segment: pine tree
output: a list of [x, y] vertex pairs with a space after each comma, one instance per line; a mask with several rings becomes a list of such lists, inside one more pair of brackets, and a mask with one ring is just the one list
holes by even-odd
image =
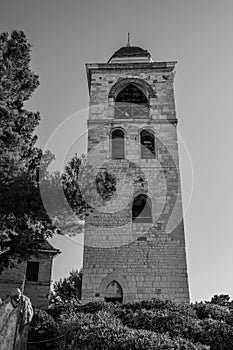
[[40, 120], [40, 116], [39, 112], [28, 111], [24, 106], [25, 102], [29, 99], [39, 84], [39, 77], [30, 69], [31, 53], [31, 46], [26, 37], [25, 33], [21, 31], [14, 31], [10, 34], [4, 32], [0, 36], [0, 271], [11, 264], [13, 259], [20, 260], [25, 259], [43, 243], [45, 239], [52, 235], [54, 228], [43, 207], [40, 195], [38, 183], [38, 175], [39, 169], [45, 169], [53, 158], [52, 154], [48, 152], [42, 157], [42, 151], [35, 146], [38, 137], [33, 134]]
[[[109, 200], [116, 188], [116, 179], [104, 169], [97, 174], [96, 179], [91, 186], [88, 181], [93, 178], [93, 167], [89, 166], [84, 157], [78, 158], [76, 154], [67, 165], [63, 174], [55, 173], [50, 175], [46, 169], [54, 157], [49, 151], [42, 155], [42, 150], [35, 146], [38, 137], [34, 134], [40, 120], [39, 112], [28, 111], [24, 105], [39, 85], [39, 77], [30, 69], [31, 55], [31, 46], [26, 37], [25, 33], [21, 31], [14, 31], [10, 34], [3, 32], [0, 36], [0, 272], [14, 260], [19, 260], [27, 259], [32, 252], [36, 252], [43, 242], [55, 232], [58, 232], [64, 222], [66, 227], [69, 226], [69, 218], [66, 213], [63, 200], [64, 194], [72, 211], [81, 219], [85, 219], [94, 208], [89, 203], [94, 203], [97, 192], [103, 201]], [[84, 175], [81, 180], [84, 191], [80, 191], [78, 178], [85, 167]], [[45, 211], [41, 196], [42, 192], [48, 205]], [[58, 230], [52, 223], [51, 218], [57, 217]], [[76, 224], [74, 232], [78, 230]]]

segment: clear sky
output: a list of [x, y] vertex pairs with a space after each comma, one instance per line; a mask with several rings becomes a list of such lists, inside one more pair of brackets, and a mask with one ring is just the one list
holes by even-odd
[[[41, 84], [27, 105], [31, 110], [40, 110], [42, 119], [37, 131], [39, 138], [38, 146], [44, 147], [55, 129], [69, 116], [88, 107], [88, 93], [85, 68], [84, 64], [92, 62], [106, 62], [115, 50], [126, 44], [127, 32], [131, 32], [131, 44], [149, 50], [154, 61], [178, 60], [175, 84], [175, 93], [179, 132], [185, 142], [191, 157], [194, 175], [194, 186], [191, 203], [185, 217], [187, 252], [191, 300], [208, 300], [213, 294], [224, 293], [233, 296], [233, 281], [232, 272], [233, 260], [232, 207], [233, 185], [232, 178], [233, 120], [233, 42], [233, 0], [146, 0], [142, 1], [136, 0], [75, 0], [40, 0], [0, 0], [0, 31], [24, 30], [32, 46], [32, 68], [39, 75]], [[52, 243], [64, 252], [55, 259], [53, 276], [54, 280], [67, 275], [72, 268], [80, 268], [82, 261], [82, 245], [75, 243], [67, 238], [55, 238]], [[190, 196], [191, 176], [190, 166], [181, 147], [181, 171], [185, 206]], [[77, 136], [80, 136], [85, 128], [85, 115], [78, 118]], [[69, 135], [64, 135], [60, 142], [61, 147]], [[85, 141], [83, 143], [79, 153], [85, 152]]]

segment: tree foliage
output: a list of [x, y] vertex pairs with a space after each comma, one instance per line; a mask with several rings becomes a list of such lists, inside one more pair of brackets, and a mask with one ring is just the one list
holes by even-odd
[[61, 279], [53, 284], [53, 291], [51, 294], [51, 300], [50, 300], [53, 305], [53, 303], [57, 304], [62, 302], [64, 303], [68, 302], [72, 299], [81, 300], [81, 296], [82, 276], [82, 271], [74, 270], [72, 270], [67, 278]]
[[40, 83], [37, 75], [30, 69], [31, 53], [31, 46], [23, 31], [14, 31], [10, 34], [3, 32], [0, 36], [0, 273], [3, 268], [8, 266], [13, 259], [26, 259], [32, 250], [37, 250], [43, 241], [53, 234], [54, 228], [43, 207], [40, 195], [38, 183], [38, 175], [39, 169], [46, 167], [53, 158], [50, 152], [46, 152], [42, 157], [42, 151], [34, 145], [38, 139], [34, 134], [35, 129], [40, 120], [40, 113], [26, 110], [24, 104], [31, 96]]
[[211, 298], [211, 302], [212, 304], [216, 304], [222, 306], [229, 306], [230, 302], [230, 297], [229, 295], [221, 294], [219, 295], [215, 295]]
[[[39, 77], [30, 69], [31, 53], [31, 46], [23, 31], [14, 31], [10, 34], [4, 32], [0, 36], [0, 271], [9, 265], [12, 259], [26, 259], [33, 251], [37, 251], [43, 241], [54, 233], [68, 227], [68, 231], [72, 232], [72, 221], [75, 217], [75, 234], [78, 230], [76, 216], [83, 220], [94, 208], [110, 198], [115, 188], [115, 178], [103, 168], [96, 176], [94, 168], [90, 166], [84, 157], [74, 156], [66, 166], [63, 174], [56, 173], [50, 174], [47, 169], [54, 157], [49, 151], [42, 154], [42, 150], [35, 146], [37, 137], [34, 132], [40, 121], [40, 112], [33, 112], [25, 109], [24, 104], [31, 96], [39, 84]], [[68, 221], [71, 216], [71, 223]]]
[[82, 155], [80, 158], [76, 153], [67, 163], [62, 174], [58, 173], [49, 174], [48, 172], [40, 173], [40, 189], [44, 204], [47, 212], [62, 233], [72, 236], [83, 231], [85, 219], [95, 210], [105, 204], [114, 194], [116, 190], [116, 179], [114, 175], [109, 172], [105, 168], [99, 169], [97, 173], [94, 165], [89, 162], [88, 157]]
[[70, 206], [80, 218], [84, 218], [90, 214], [96, 207], [103, 205], [106, 201], [110, 200], [116, 189], [116, 179], [114, 175], [110, 173], [104, 168], [99, 170], [96, 175], [96, 170], [92, 163], [89, 161], [88, 157], [82, 156], [80, 159], [76, 154], [68, 163], [65, 168], [65, 172], [62, 176], [62, 182], [65, 194]]

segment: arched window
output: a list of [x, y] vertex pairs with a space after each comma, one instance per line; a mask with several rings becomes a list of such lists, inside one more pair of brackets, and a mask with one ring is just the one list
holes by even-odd
[[112, 138], [112, 159], [122, 159], [125, 157], [124, 144], [124, 132], [120, 129], [114, 129], [111, 136]]
[[122, 102], [138, 104], [142, 105], [147, 106], [148, 102], [147, 98], [143, 92], [136, 86], [132, 84], [128, 84], [124, 89], [123, 88], [117, 96], [115, 100], [115, 102]]
[[154, 135], [151, 131], [147, 130], [142, 130], [140, 134], [141, 150], [141, 158], [146, 159], [155, 157], [155, 139]]
[[132, 218], [133, 222], [147, 223], [151, 223], [152, 221], [152, 210], [151, 201], [148, 196], [145, 195], [145, 194], [141, 194], [134, 198], [132, 209]]
[[143, 91], [133, 84], [129, 84], [121, 90], [118, 94], [115, 99], [115, 118], [121, 119], [128, 118], [132, 119], [133, 118], [138, 118], [147, 117], [149, 112], [148, 105], [148, 100], [146, 96]]
[[122, 288], [118, 282], [114, 280], [111, 282], [110, 282], [106, 288], [105, 295], [105, 301], [110, 302], [114, 302], [112, 303], [119, 302], [121, 303], [123, 300], [123, 292]]

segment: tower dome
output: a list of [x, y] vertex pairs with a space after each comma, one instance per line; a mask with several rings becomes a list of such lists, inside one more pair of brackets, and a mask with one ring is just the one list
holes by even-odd
[[150, 62], [151, 60], [151, 56], [149, 52], [148, 51], [136, 46], [132, 46], [129, 45], [122, 47], [113, 54], [109, 60], [108, 63], [117, 63], [136, 62]]

